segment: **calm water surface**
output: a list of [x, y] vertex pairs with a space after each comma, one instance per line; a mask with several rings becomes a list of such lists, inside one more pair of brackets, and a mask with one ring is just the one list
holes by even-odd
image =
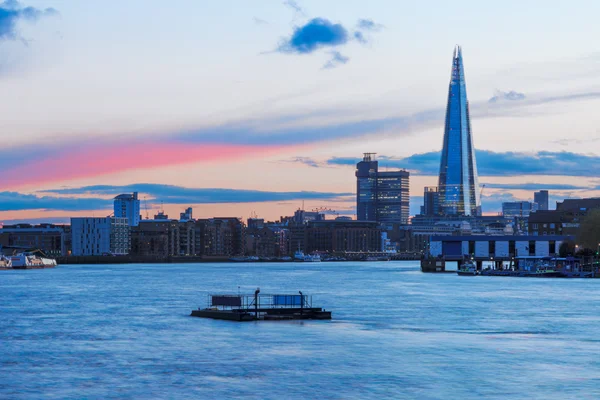
[[[378, 263], [125, 265], [63, 266], [50, 270], [0, 271], [0, 399], [143, 399], [219, 399], [236, 398], [259, 399], [470, 399], [475, 398], [522, 399], [600, 399], [600, 280], [551, 280], [421, 274], [416, 262], [382, 262]], [[239, 285], [243, 293], [252, 293], [258, 285], [263, 293], [282, 292], [313, 294], [313, 304], [333, 310], [334, 321], [237, 323], [188, 317], [191, 309], [206, 305], [208, 292], [236, 293]]]

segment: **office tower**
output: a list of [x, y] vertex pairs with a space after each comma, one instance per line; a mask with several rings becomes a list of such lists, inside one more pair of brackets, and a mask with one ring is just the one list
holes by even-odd
[[451, 78], [449, 86], [442, 154], [441, 158], [439, 180], [439, 201], [442, 214], [450, 215], [476, 216], [481, 214], [477, 168], [470, 121], [461, 47], [457, 46], [454, 52]]
[[374, 158], [374, 153], [364, 153], [363, 161], [359, 162], [356, 167], [357, 189], [357, 219], [363, 221], [392, 222], [407, 224], [409, 216], [409, 172], [404, 170], [388, 171], [378, 171], [378, 163]]
[[421, 215], [428, 216], [434, 216], [440, 214], [439, 203], [439, 192], [437, 187], [424, 187], [424, 203], [421, 209]]
[[548, 190], [541, 190], [537, 192], [534, 192], [534, 202], [538, 204], [538, 209], [541, 210], [548, 210], [549, 204], [549, 194]]
[[114, 216], [118, 218], [127, 218], [129, 222], [129, 226], [138, 226], [140, 221], [140, 202], [138, 198], [138, 192], [134, 192], [131, 194], [120, 194], [114, 198]]

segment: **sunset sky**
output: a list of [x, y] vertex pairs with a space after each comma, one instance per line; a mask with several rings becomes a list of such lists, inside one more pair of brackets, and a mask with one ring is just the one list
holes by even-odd
[[253, 212], [269, 220], [293, 213], [304, 201], [306, 210], [324, 206], [344, 215], [355, 215], [355, 164], [363, 152], [376, 152], [382, 168], [405, 168], [411, 171], [411, 215], [419, 211], [424, 186], [436, 185], [443, 131], [443, 121], [454, 45], [462, 46], [480, 181], [486, 184], [482, 201], [483, 213], [498, 213], [502, 200], [532, 200], [534, 190], [550, 189], [552, 202], [568, 197], [600, 196], [600, 50], [598, 46], [600, 1], [567, 2], [548, 0], [488, 2], [477, 1], [323, 0], [152, 1], [0, 0], [0, 100], [2, 104], [0, 159], [0, 221], [67, 222], [70, 216], [103, 216], [112, 213], [112, 196], [139, 190], [144, 212], [152, 216], [162, 206], [174, 218], [187, 206], [194, 207], [194, 217], [233, 216], [247, 218]]

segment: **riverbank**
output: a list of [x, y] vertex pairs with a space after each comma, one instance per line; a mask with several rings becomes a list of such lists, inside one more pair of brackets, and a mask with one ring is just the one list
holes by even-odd
[[[59, 265], [70, 264], [158, 264], [200, 263], [238, 263], [241, 261], [234, 261], [228, 256], [174, 256], [164, 257], [136, 256], [128, 255], [126, 256], [79, 256], [57, 257], [56, 260]], [[399, 254], [390, 257], [391, 261], [413, 261], [421, 259], [414, 255]], [[244, 262], [260, 263], [287, 262], [294, 262], [293, 260], [285, 261], [274, 258], [273, 259], [266, 258]], [[359, 258], [335, 259], [335, 261], [345, 262], [372, 261], [363, 257], [363, 259]]]

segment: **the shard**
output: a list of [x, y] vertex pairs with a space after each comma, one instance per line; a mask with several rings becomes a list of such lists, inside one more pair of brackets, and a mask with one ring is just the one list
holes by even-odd
[[444, 215], [471, 216], [477, 216], [481, 214], [477, 168], [471, 128], [461, 47], [457, 46], [454, 52], [451, 78], [449, 88], [445, 122], [445, 127], [439, 177], [439, 203], [441, 211]]

